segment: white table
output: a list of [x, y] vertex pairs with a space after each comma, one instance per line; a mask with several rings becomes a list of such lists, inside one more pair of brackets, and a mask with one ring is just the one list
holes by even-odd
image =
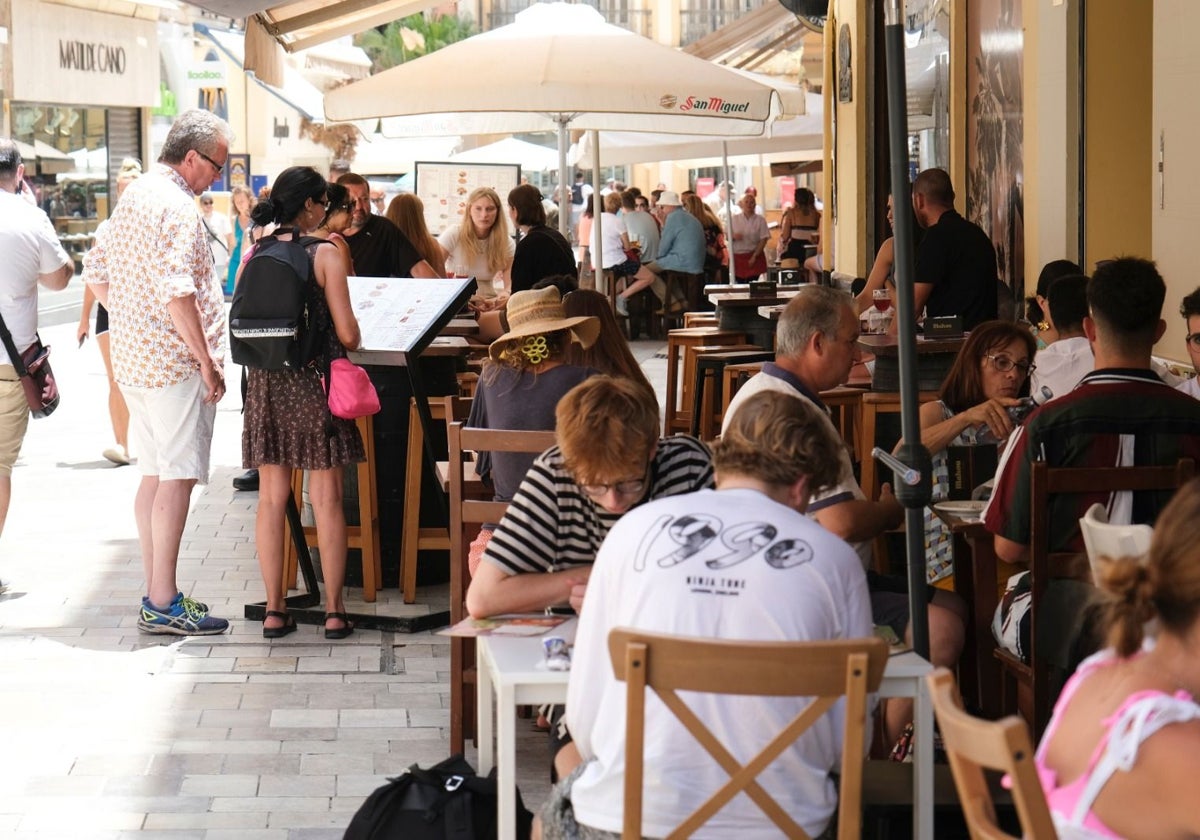
[[[517, 706], [565, 702], [569, 673], [545, 669], [541, 637], [484, 636], [477, 639], [478, 743], [478, 773], [484, 776], [495, 763], [497, 770], [499, 839], [515, 840], [516, 749], [515, 744]], [[926, 840], [933, 838], [933, 709], [924, 678], [933, 669], [929, 662], [909, 651], [889, 658], [880, 689], [879, 697], [913, 697], [916, 738], [914, 758], [914, 836]], [[545, 634], [573, 639], [577, 621], [573, 619]], [[495, 750], [493, 746], [493, 702], [496, 706]]]

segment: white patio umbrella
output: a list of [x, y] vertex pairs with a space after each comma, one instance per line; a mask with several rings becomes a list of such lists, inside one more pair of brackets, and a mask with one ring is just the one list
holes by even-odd
[[539, 172], [554, 169], [558, 164], [557, 152], [547, 147], [510, 137], [500, 141], [457, 153], [450, 158], [451, 162], [502, 164], [519, 164], [523, 171], [532, 171]]
[[[677, 161], [727, 156], [764, 155], [765, 162], [774, 162], [775, 158], [798, 159], [814, 159], [820, 157], [823, 147], [823, 101], [820, 95], [808, 93], [806, 97], [806, 108], [803, 116], [774, 121], [761, 136], [745, 136], [725, 137], [711, 133], [689, 135], [622, 131], [604, 131], [599, 133], [599, 156], [603, 166], [661, 161]], [[569, 159], [571, 163], [585, 162], [591, 159], [594, 153], [590, 134], [584, 134], [571, 149]]]
[[[328, 93], [325, 100], [326, 117], [339, 122], [380, 116], [383, 132], [394, 137], [446, 133], [470, 134], [507, 133], [558, 129], [560, 184], [571, 184], [567, 166], [568, 128], [683, 133], [713, 132], [730, 136], [758, 136], [780, 115], [803, 113], [804, 101], [800, 87], [767, 83], [660, 44], [607, 22], [596, 10], [584, 4], [538, 3], [517, 14], [515, 23], [486, 32]], [[636, 73], [619, 63], [622, 56], [637, 56]]]

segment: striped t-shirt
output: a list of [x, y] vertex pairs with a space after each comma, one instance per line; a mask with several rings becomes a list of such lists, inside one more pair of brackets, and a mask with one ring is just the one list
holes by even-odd
[[[483, 559], [498, 566], [508, 574], [553, 572], [567, 567], [593, 563], [598, 549], [611, 528], [622, 514], [607, 512], [584, 494], [564, 465], [560, 449], [556, 446], [547, 450], [534, 461], [487, 545]], [[685, 435], [677, 435], [660, 440], [651, 465], [649, 491], [639, 504], [652, 499], [688, 493], [714, 486], [710, 452], [700, 441]]]

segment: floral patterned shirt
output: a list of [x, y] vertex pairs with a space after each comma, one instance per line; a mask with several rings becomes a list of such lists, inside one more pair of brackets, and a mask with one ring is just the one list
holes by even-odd
[[109, 220], [98, 231], [95, 245], [85, 258], [84, 281], [95, 284], [107, 284], [111, 351], [115, 378], [120, 384], [149, 388], [163, 388], [183, 381], [197, 374], [201, 366], [176, 328], [167, 305], [175, 298], [195, 295], [202, 327], [215, 362], [223, 364], [226, 335], [226, 321], [223, 294], [192, 190], [178, 173], [166, 165], [157, 164], [146, 175], [129, 185]]

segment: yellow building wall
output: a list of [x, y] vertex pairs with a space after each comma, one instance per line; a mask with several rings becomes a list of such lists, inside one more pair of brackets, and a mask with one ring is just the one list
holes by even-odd
[[[1149, 256], [1152, 252], [1151, 211], [1153, 184], [1154, 138], [1152, 130], [1154, 77], [1153, 73], [1154, 15], [1147, 13], [1149, 4], [1140, 5], [1137, 13], [1126, 0], [1089, 0], [1083, 6], [1085, 43], [1084, 66], [1084, 269], [1090, 272], [1097, 261], [1121, 255]], [[1167, 5], [1192, 8], [1192, 3], [1179, 2]], [[1177, 102], [1189, 102], [1195, 94], [1190, 92]], [[1181, 20], [1172, 25], [1183, 27]]]
[[[838, 83], [836, 69], [832, 76], [835, 128], [833, 188], [836, 192], [833, 239], [834, 249], [832, 268], [840, 273], [865, 277], [870, 268], [872, 255], [868, 253], [867, 207], [869, 183], [867, 161], [867, 151], [870, 144], [868, 111], [869, 51], [867, 36], [871, 21], [867, 0], [833, 0], [831, 6], [834, 16], [833, 25], [826, 26], [826, 37], [836, 40], [843, 25], [850, 26], [852, 52], [852, 101], [848, 103], [837, 102]], [[830, 215], [831, 209], [827, 202], [825, 213]]]
[[[1196, 78], [1200, 78], [1200, 51], [1196, 47], [1194, 34], [1200, 26], [1200, 5], [1191, 0], [1155, 0], [1153, 12], [1153, 117], [1145, 122], [1152, 158], [1143, 168], [1150, 185], [1145, 198], [1152, 226], [1152, 254], [1168, 285], [1164, 313], [1168, 330], [1156, 347], [1156, 354], [1175, 360], [1188, 361], [1185, 345], [1186, 325], [1177, 313], [1182, 298], [1200, 286], [1193, 243], [1200, 228], [1200, 140], [1200, 112], [1194, 107]], [[1160, 184], [1157, 169], [1160, 136], [1164, 147], [1163, 177]]]

